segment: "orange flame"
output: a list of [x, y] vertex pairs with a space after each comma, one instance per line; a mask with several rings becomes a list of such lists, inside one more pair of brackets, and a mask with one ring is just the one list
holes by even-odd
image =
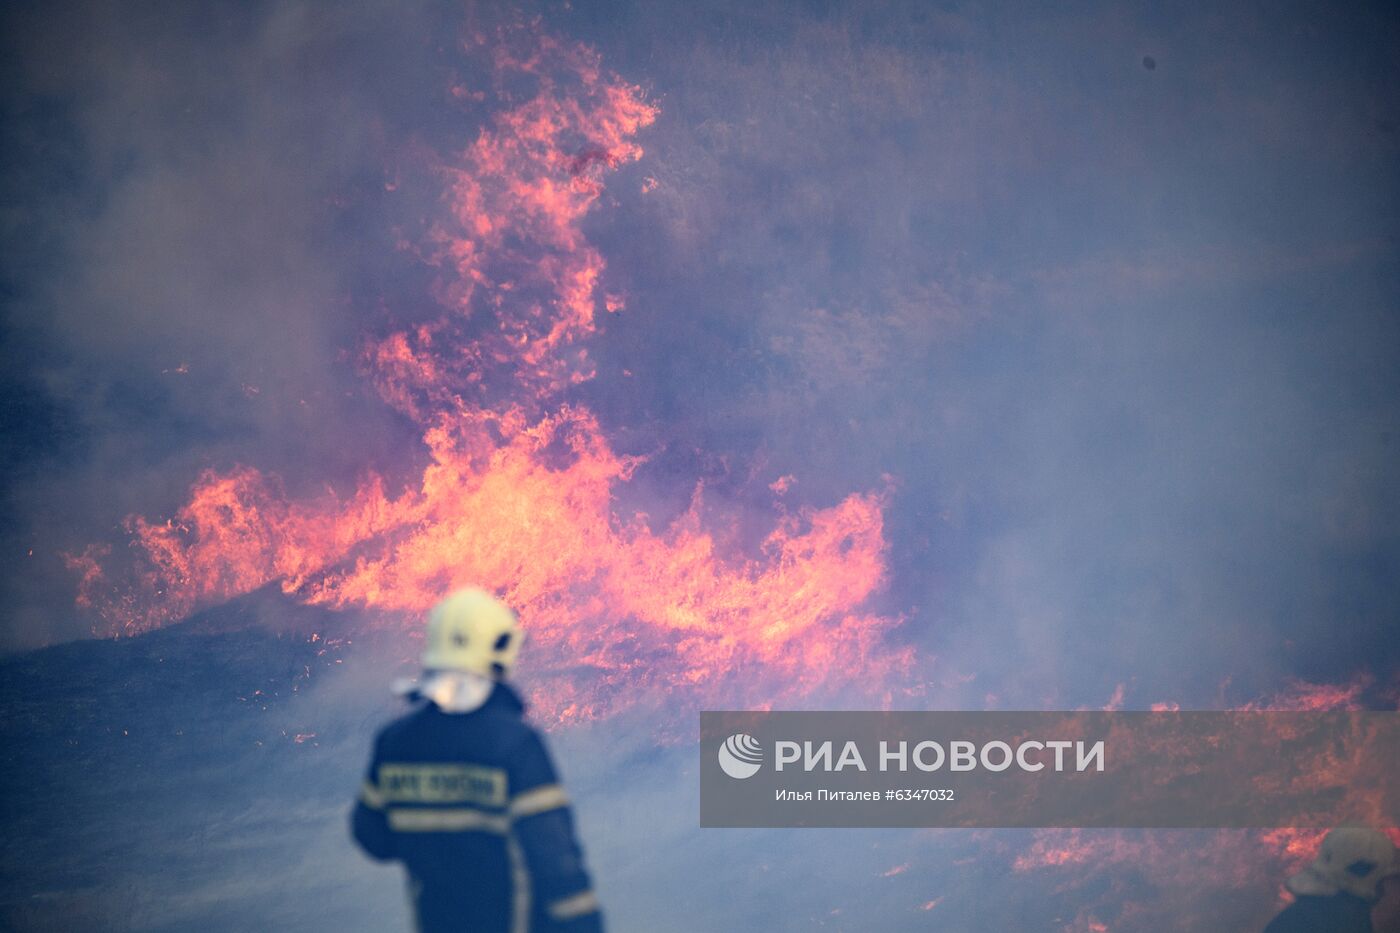
[[[643, 460], [616, 453], [591, 410], [560, 399], [562, 391], [594, 375], [585, 342], [596, 333], [596, 312], [623, 307], [621, 296], [599, 293], [604, 259], [582, 234], [581, 220], [600, 198], [605, 174], [642, 156], [634, 137], [658, 115], [639, 89], [605, 72], [593, 50], [548, 36], [535, 23], [473, 38], [469, 45], [492, 60], [501, 109], [460, 156], [433, 166], [445, 183], [445, 213], [418, 252], [440, 272], [437, 291], [445, 313], [433, 321], [369, 341], [361, 363], [385, 400], [420, 424], [429, 461], [419, 480], [395, 498], [372, 476], [351, 496], [292, 502], [275, 479], [247, 466], [203, 474], [171, 521], [127, 520], [140, 565], [135, 581], [115, 586], [102, 571], [99, 548], [72, 560], [82, 575], [79, 602], [97, 607], [115, 630], [135, 632], [182, 618], [192, 611], [274, 582], [306, 603], [379, 610], [402, 619], [416, 616], [453, 587], [474, 583], [496, 590], [518, 609], [545, 665], [558, 672], [541, 702], [546, 717], [585, 718], [606, 714], [646, 688], [686, 690], [761, 704], [860, 678], [867, 685], [909, 665], [911, 654], [882, 644], [895, 620], [859, 610], [886, 577], [882, 492], [855, 494], [828, 508], [782, 511], [756, 556], [737, 553], [702, 523], [700, 488], [682, 518], [656, 533], [643, 515], [615, 516], [614, 494]], [[723, 688], [726, 679], [756, 692], [745, 698]]]
[[[1084, 883], [1089, 878], [1115, 877], [1122, 872], [1148, 872], [1164, 903], [1188, 903], [1203, 892], [1222, 889], [1257, 890], [1278, 886], [1315, 857], [1326, 829], [1284, 827], [1265, 830], [1176, 831], [1051, 829], [1034, 831], [1032, 843], [1014, 857], [1011, 868], [1018, 873], [1046, 872], [1065, 876], [1067, 886]], [[1284, 690], [1264, 699], [1243, 704], [1241, 710], [1317, 711], [1361, 709], [1361, 696], [1372, 681], [1363, 673], [1342, 684], [1322, 684], [1293, 680]], [[1129, 902], [1122, 907], [1126, 918], [1140, 906]], [[1170, 709], [1179, 707], [1174, 703], [1156, 703], [1153, 708]], [[1385, 830], [1400, 844], [1400, 829]]]

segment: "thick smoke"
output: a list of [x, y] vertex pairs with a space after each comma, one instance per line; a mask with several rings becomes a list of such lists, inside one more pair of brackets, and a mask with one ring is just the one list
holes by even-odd
[[[893, 599], [941, 665], [938, 682], [969, 676], [962, 703], [1019, 706], [1102, 704], [1123, 683], [1130, 707], [1161, 700], [1224, 706], [1279, 689], [1288, 677], [1334, 682], [1370, 669], [1382, 683], [1394, 677], [1400, 501], [1393, 478], [1400, 404], [1394, 256], [1397, 140], [1396, 66], [1379, 37], [1397, 35], [1394, 20], [1356, 12], [1307, 27], [1239, 10], [1200, 20], [1124, 8], [1068, 7], [1042, 17], [865, 4], [804, 15], [701, 10], [680, 17], [701, 37], [677, 52], [659, 30], [619, 54], [655, 81], [664, 107], [643, 166], [656, 187], [641, 199], [641, 226], [598, 241], [617, 267], [642, 248], [639, 307], [679, 294], [678, 314], [624, 317], [598, 352], [636, 374], [621, 412], [650, 415], [734, 462], [797, 477], [791, 492], [812, 494], [897, 477], [889, 514]], [[674, 354], [664, 370], [639, 366], [641, 354], [659, 341]], [[591, 24], [600, 39], [618, 22]]]
[[[1394, 482], [1400, 403], [1396, 265], [1397, 27], [1385, 13], [1301, 6], [1270, 14], [1084, 6], [967, 14], [916, 4], [668, 4], [548, 6], [539, 33], [583, 42], [659, 109], [636, 161], [620, 160], [577, 230], [606, 263], [598, 294], [622, 299], [586, 340], [588, 377], [558, 395], [590, 411], [618, 457], [641, 457], [610, 509], [659, 536], [686, 518], [751, 560], [781, 519], [867, 495], [878, 501], [880, 572], [859, 579], [863, 618], [881, 620], [878, 659], [896, 658], [906, 702], [968, 708], [1339, 703], [1394, 706], [1398, 655], [1389, 631], [1400, 604], [1400, 487]], [[493, 118], [489, 61], [461, 41], [501, 23], [450, 4], [14, 6], [5, 13], [4, 169], [5, 614], [0, 639], [12, 649], [84, 636], [104, 621], [73, 604], [85, 573], [120, 574], [141, 564], [123, 522], [138, 515], [158, 530], [205, 474], [277, 476], [276, 502], [347, 502], [377, 473], [390, 501], [414, 490], [429, 462], [413, 393], [389, 405], [366, 350], [439, 319], [447, 296], [424, 242], [443, 205], [427, 154], [459, 154]], [[656, 721], [627, 713], [561, 736], [606, 895], [624, 926], [662, 929], [679, 906], [702, 927], [918, 929], [939, 916], [953, 928], [1166, 929], [1176, 904], [1253, 924], [1269, 912], [1275, 880], [1305, 857], [1312, 839], [1133, 834], [852, 834], [811, 844], [764, 832], [712, 838], [694, 831], [688, 748], [653, 749]], [[255, 811], [225, 830], [286, 845], [282, 865], [308, 890], [379, 881], [345, 916], [398, 917], [392, 886], [345, 855], [335, 806], [295, 812], [296, 833]], [[186, 892], [174, 917], [206, 917], [212, 904], [273, 897], [248, 865], [219, 884]], [[376, 667], [325, 691], [325, 709], [350, 707], [380, 679]], [[839, 654], [829, 662], [846, 685], [876, 675]], [[359, 739], [335, 750], [334, 766], [356, 767]]]
[[372, 464], [351, 493], [296, 494], [280, 476], [257, 466], [210, 467], [195, 479], [188, 498], [167, 520], [127, 517], [128, 549], [118, 558], [104, 541], [65, 557], [80, 579], [77, 603], [118, 633], [138, 633], [272, 584], [301, 601], [413, 619], [453, 587], [476, 584], [497, 590], [520, 613], [544, 665], [561, 673], [537, 708], [546, 719], [590, 718], [645, 697], [699, 689], [732, 705], [806, 696], [817, 686], [855, 684], [874, 697], [889, 696], [891, 674], [908, 668], [910, 651], [882, 648], [880, 635], [895, 622], [862, 606], [886, 582], [882, 495], [853, 492], [828, 507], [772, 508], [771, 528], [747, 553], [722, 510], [706, 510], [700, 481], [685, 512], [658, 528], [644, 512], [615, 513], [612, 499], [649, 457], [619, 452], [592, 412], [568, 394], [596, 377], [588, 343], [599, 336], [599, 318], [625, 308], [625, 296], [605, 289], [606, 261], [580, 228], [613, 173], [643, 156], [636, 137], [657, 118], [643, 91], [602, 67], [595, 50], [547, 32], [537, 20], [509, 19], [468, 29], [461, 54], [488, 67], [484, 77], [454, 78], [450, 96], [489, 111], [482, 125], [449, 152], [409, 151], [402, 176], [423, 180], [440, 192], [418, 230], [402, 234], [404, 248], [429, 269], [438, 316], [395, 320], [365, 336], [357, 367], [386, 403], [420, 429], [422, 473], [397, 493]]
[[432, 132], [434, 105], [447, 94], [446, 69], [436, 61], [436, 21], [421, 8], [402, 4], [256, 4], [221, 10], [172, 3], [132, 9], [97, 3], [56, 11], [42, 4], [9, 8], [6, 92], [6, 380], [19, 402], [9, 407], [14, 450], [8, 497], [5, 643], [15, 646], [83, 636], [95, 623], [71, 611], [73, 577], [62, 558], [96, 542], [124, 551], [120, 525], [128, 514], [171, 516], [202, 468], [252, 462], [277, 472], [295, 492], [350, 483], [371, 464], [385, 462], [411, 435], [356, 373], [352, 358], [386, 293], [412, 303], [417, 287], [395, 258], [394, 219], [385, 204], [386, 168], [411, 134]]

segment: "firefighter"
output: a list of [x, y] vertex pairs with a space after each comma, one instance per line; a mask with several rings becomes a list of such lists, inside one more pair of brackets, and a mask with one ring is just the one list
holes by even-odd
[[481, 590], [461, 590], [446, 598], [429, 613], [421, 683], [405, 693], [421, 705], [384, 728], [376, 738], [372, 759], [352, 816], [352, 836], [375, 860], [399, 860], [405, 865], [416, 928], [423, 933], [454, 931], [534, 931], [538, 933], [600, 933], [603, 923], [575, 833], [569, 803], [540, 736], [525, 720], [522, 700], [505, 681], [518, 654], [522, 635], [513, 611]]
[[1295, 900], [1269, 924], [1263, 933], [1372, 933], [1372, 908], [1382, 899], [1386, 888], [1396, 886], [1400, 865], [1395, 845], [1387, 835], [1377, 830], [1360, 827], [1340, 827], [1329, 832], [1322, 842], [1318, 856], [1312, 864], [1285, 883]]

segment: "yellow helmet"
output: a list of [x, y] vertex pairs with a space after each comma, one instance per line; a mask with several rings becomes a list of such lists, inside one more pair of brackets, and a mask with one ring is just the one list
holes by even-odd
[[503, 603], [485, 591], [473, 588], [456, 591], [435, 606], [428, 615], [425, 650], [421, 660], [425, 669], [472, 672], [488, 676], [503, 677], [508, 674], [516, 659], [523, 635], [514, 613]]
[[1294, 894], [1330, 896], [1344, 891], [1373, 902], [1379, 896], [1379, 882], [1384, 878], [1400, 873], [1400, 864], [1395, 845], [1385, 833], [1371, 828], [1347, 826], [1331, 830], [1323, 840], [1317, 859], [1302, 872], [1289, 879], [1287, 886]]

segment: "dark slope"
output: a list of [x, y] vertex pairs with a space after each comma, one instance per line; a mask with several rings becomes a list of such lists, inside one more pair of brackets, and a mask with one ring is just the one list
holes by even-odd
[[182, 624], [137, 637], [64, 644], [0, 661], [0, 930], [190, 929], [391, 929], [402, 920], [398, 902], [376, 926], [374, 897], [347, 881], [358, 867], [343, 838], [343, 818], [372, 729], [394, 709], [385, 689], [396, 658], [412, 650], [393, 635], [346, 636], [351, 619], [296, 605], [265, 591], [203, 613]]

